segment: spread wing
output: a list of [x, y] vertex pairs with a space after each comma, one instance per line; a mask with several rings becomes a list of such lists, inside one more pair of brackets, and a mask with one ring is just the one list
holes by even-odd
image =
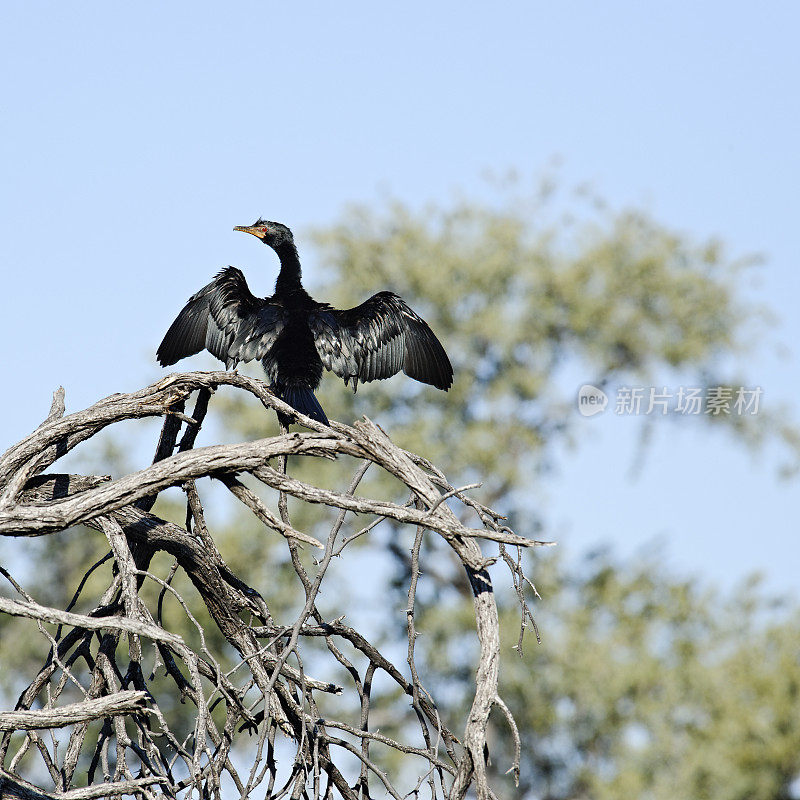
[[363, 382], [387, 378], [402, 370], [409, 377], [445, 390], [451, 386], [453, 375], [452, 367], [443, 347], [430, 328], [400, 297], [390, 292], [379, 292], [357, 307], [345, 310], [322, 308], [313, 312], [309, 320], [316, 347], [324, 366], [344, 379], [346, 385], [350, 379], [355, 392], [359, 380]]
[[209, 284], [192, 296], [170, 327], [157, 351], [157, 359], [162, 366], [170, 365], [205, 348], [229, 367], [241, 361], [264, 358], [274, 343], [285, 322], [285, 311], [280, 305], [252, 296], [242, 271], [233, 267], [226, 267]]

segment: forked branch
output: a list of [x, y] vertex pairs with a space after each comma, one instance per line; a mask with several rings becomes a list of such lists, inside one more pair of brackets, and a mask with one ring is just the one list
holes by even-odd
[[[479, 798], [491, 797], [484, 760], [489, 713], [496, 703], [514, 729], [512, 713], [498, 697], [499, 624], [489, 567], [498, 559], [509, 567], [525, 620], [525, 578], [520, 561], [507, 551], [543, 543], [521, 537], [502, 524], [504, 518], [465, 493], [477, 487], [454, 488], [436, 467], [396, 446], [385, 432], [366, 419], [351, 426], [322, 424], [304, 417], [272, 395], [262, 381], [236, 374], [198, 372], [172, 375], [135, 393], [113, 395], [80, 412], [64, 416], [63, 391], [56, 394], [48, 419], [0, 458], [0, 536], [45, 536], [80, 524], [101, 533], [111, 550], [110, 556], [87, 569], [106, 578], [105, 590], [91, 601], [82, 596], [83, 613], [71, 610], [90, 582], [81, 580], [72, 603], [64, 609], [41, 605], [2, 567], [11, 596], [0, 599], [0, 625], [14, 617], [29, 620], [46, 648], [41, 667], [29, 679], [13, 710], [0, 712], [0, 800], [12, 797], [83, 798], [132, 794], [143, 798], [203, 796], [267, 796], [367, 798], [375, 789], [400, 798], [427, 783], [432, 797], [463, 798], [471, 786]], [[420, 545], [425, 535], [440, 535], [462, 563], [474, 597], [475, 627], [480, 645], [475, 692], [461, 735], [454, 733], [453, 712], [441, 707], [421, 679], [414, 648], [416, 588], [424, 578]], [[333, 559], [348, 557], [350, 543], [365, 537], [382, 519], [415, 531], [406, 623], [409, 641], [406, 663], [398, 665], [368, 636], [336, 618], [326, 618], [317, 602]], [[271, 610], [272, 601], [232, 572], [217, 549], [196, 481], [204, 477], [219, 480], [289, 551], [289, 562], [303, 601], [293, 617], [278, 620]], [[165, 419], [152, 465], [116, 479], [44, 472], [58, 459], [111, 424], [152, 415]], [[301, 423], [307, 430], [236, 444], [194, 447], [212, 393], [220, 385], [234, 386]], [[320, 488], [273, 466], [298, 453], [310, 457], [358, 459], [355, 474], [346, 493]], [[276, 513], [268, 506], [275, 493], [334, 509], [327, 537], [292, 526], [284, 500]], [[411, 499], [405, 504], [355, 494], [370, 464], [404, 483]], [[379, 672], [395, 685], [402, 700], [394, 699], [397, 723], [380, 732], [372, 721], [377, 698], [372, 682]], [[176, 486], [183, 488], [187, 503], [186, 528], [150, 513], [159, 491]], [[199, 606], [172, 584], [177, 573], [186, 575], [197, 593]], [[66, 747], [38, 730], [68, 729]], [[172, 557], [172, 568], [153, 567], [159, 551]], [[311, 563], [300, 550], [310, 544], [320, 559]], [[199, 392], [192, 412], [185, 407], [192, 392]], [[479, 541], [500, 550], [485, 555]], [[171, 608], [169, 627], [162, 609], [167, 603]], [[353, 514], [369, 516], [356, 524]]]

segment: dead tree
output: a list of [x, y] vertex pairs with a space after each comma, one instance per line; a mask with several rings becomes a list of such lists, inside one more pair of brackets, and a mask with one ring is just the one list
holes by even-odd
[[[522, 571], [520, 550], [539, 543], [517, 535], [503, 524], [504, 518], [466, 494], [472, 487], [454, 488], [436, 466], [400, 448], [370, 420], [328, 427], [300, 415], [272, 395], [262, 381], [223, 372], [174, 374], [135, 393], [112, 395], [85, 410], [65, 416], [63, 390], [57, 391], [47, 420], [0, 458], [0, 534], [10, 537], [43, 536], [83, 524], [107, 539], [109, 554], [86, 572], [105, 571], [107, 587], [84, 614], [72, 611], [87, 582], [84, 578], [66, 609], [43, 606], [2, 566], [5, 584], [0, 613], [30, 619], [30, 636], [43, 636], [43, 662], [11, 710], [0, 712], [0, 798], [193, 797], [325, 797], [416, 796], [426, 785], [431, 797], [463, 798], [471, 786], [479, 798], [493, 797], [486, 778], [486, 732], [490, 711], [496, 706], [513, 732], [517, 753], [502, 754], [517, 774], [520, 745], [513, 716], [498, 694], [499, 624], [489, 567], [498, 560], [508, 568], [522, 609], [523, 628], [533, 624], [524, 594], [533, 588]], [[473, 702], [466, 721], [453, 721], [421, 682], [415, 661], [415, 596], [420, 573], [420, 546], [427, 531], [444, 539], [462, 563], [474, 597], [475, 626], [480, 646]], [[330, 561], [384, 520], [416, 529], [406, 615], [408, 646], [404, 665], [340, 618], [325, 619], [316, 604]], [[275, 618], [268, 599], [228, 569], [208, 528], [195, 480], [208, 476], [220, 482], [269, 529], [284, 538], [306, 604], [290, 620]], [[56, 460], [110, 425], [133, 418], [164, 417], [153, 465], [118, 479], [46, 472]], [[307, 430], [244, 443], [193, 447], [213, 390], [225, 384], [253, 394], [266, 407], [294, 416]], [[291, 477], [284, 468], [289, 454], [334, 459], [345, 454], [359, 460], [347, 493], [325, 490]], [[393, 681], [401, 711], [415, 722], [391, 737], [380, 732], [371, 719], [373, 678]], [[287, 512], [287, 495], [336, 510], [326, 542], [294, 528]], [[371, 465], [392, 474], [409, 489], [405, 505], [356, 495], [356, 488]], [[182, 486], [188, 508], [185, 528], [151, 514], [157, 493], [171, 486]], [[201, 625], [171, 581], [182, 569], [201, 599], [210, 620]], [[334, 675], [348, 675], [344, 686], [311, 671], [326, 668], [322, 659], [306, 656], [311, 641], [324, 643]], [[278, 514], [240, 478], [247, 473], [278, 494]], [[183, 611], [182, 633], [167, 629], [161, 606], [166, 597]], [[157, 575], [150, 563], [160, 550], [172, 556], [172, 569]], [[317, 548], [320, 558], [310, 570], [299, 549]], [[142, 590], [148, 583], [157, 587], [158, 603], [145, 603]], [[198, 394], [190, 417], [184, 404], [194, 391]], [[490, 557], [481, 552], [480, 539], [496, 551]], [[209, 645], [209, 625], [222, 646]], [[343, 696], [355, 701], [336, 709]]]

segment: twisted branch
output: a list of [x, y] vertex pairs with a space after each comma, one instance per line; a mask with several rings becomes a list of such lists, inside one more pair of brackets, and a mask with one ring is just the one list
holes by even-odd
[[[368, 797], [372, 781], [390, 796], [401, 797], [427, 783], [433, 797], [463, 798], [471, 786], [479, 798], [490, 798], [484, 758], [489, 713], [496, 704], [515, 731], [513, 716], [498, 694], [499, 625], [489, 568], [498, 558], [509, 567], [525, 621], [525, 579], [519, 556], [513, 560], [506, 547], [526, 548], [541, 543], [519, 536], [502, 524], [503, 517], [464, 493], [477, 486], [454, 488], [434, 465], [396, 446], [382, 430], [365, 418], [352, 426], [311, 421], [273, 396], [263, 382], [237, 374], [198, 372], [172, 375], [134, 393], [113, 395], [84, 410], [64, 417], [63, 389], [56, 393], [48, 419], [0, 458], [0, 536], [43, 536], [81, 524], [103, 533], [112, 556], [90, 567], [66, 611], [41, 605], [5, 570], [0, 570], [20, 599], [0, 597], [0, 614], [35, 620], [48, 652], [42, 666], [19, 697], [14, 710], [0, 713], [0, 798], [85, 798], [120, 795], [187, 797], [193, 792], [220, 799], [226, 785], [249, 797], [264, 781], [267, 795]], [[426, 530], [444, 539], [464, 566], [472, 591], [480, 652], [473, 703], [459, 740], [421, 678], [415, 660], [414, 604], [418, 582], [424, 580], [420, 552]], [[416, 528], [407, 611], [407, 672], [342, 618], [326, 619], [316, 603], [333, 558], [346, 558], [348, 544], [366, 536], [382, 518]], [[288, 547], [291, 564], [305, 600], [293, 619], [280, 623], [269, 609], [269, 600], [229, 570], [208, 527], [196, 480], [215, 477]], [[152, 465], [119, 478], [42, 473], [60, 457], [116, 422], [153, 416], [165, 419]], [[249, 442], [194, 448], [213, 391], [220, 385], [234, 386], [310, 429]], [[275, 469], [291, 455], [360, 460], [347, 493], [319, 488]], [[391, 736], [375, 729], [373, 679], [379, 671], [398, 687], [406, 705]], [[406, 485], [413, 499], [405, 505], [355, 495], [357, 485], [372, 463]], [[288, 515], [286, 496], [337, 510], [326, 540], [294, 527]], [[187, 497], [186, 529], [150, 513], [159, 491], [181, 486]], [[71, 612], [94, 570], [107, 577], [107, 588], [87, 613]], [[209, 621], [201, 622], [171, 580], [181, 570], [196, 590]], [[278, 491], [280, 516], [236, 475], [247, 472], [268, 491]], [[171, 597], [183, 616], [181, 636], [165, 626], [161, 607]], [[72, 728], [66, 749], [45, 741], [35, 729]], [[162, 578], [149, 565], [160, 550], [175, 559], [169, 574]], [[281, 768], [275, 755], [279, 737], [295, 749], [294, 761]], [[244, 773], [239, 744], [245, 733], [258, 735]], [[302, 543], [322, 551], [312, 570], [300, 555]], [[344, 531], [350, 512], [373, 516], [369, 524]], [[149, 609], [141, 589], [149, 583], [157, 587], [157, 608]], [[348, 689], [323, 676], [343, 668], [352, 684]], [[327, 657], [303, 645], [315, 637], [325, 643]], [[469, 527], [450, 507], [459, 502], [476, 527]], [[498, 555], [484, 556], [479, 540], [499, 545]], [[399, 773], [385, 757], [390, 750], [403, 755]], [[186, 401], [195, 390], [199, 394], [191, 417], [185, 413]], [[53, 785], [43, 788], [37, 755]], [[211, 644], [210, 625], [224, 646]], [[305, 662], [324, 675], [310, 677]], [[511, 769], [518, 770], [518, 742]], [[75, 784], [83, 763], [87, 777]], [[58, 625], [54, 636], [44, 625]]]

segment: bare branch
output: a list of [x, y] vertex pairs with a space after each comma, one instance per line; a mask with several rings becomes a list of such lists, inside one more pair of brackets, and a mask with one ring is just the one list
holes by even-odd
[[319, 549], [324, 549], [324, 545], [316, 538], [296, 530], [276, 517], [254, 492], [249, 489], [231, 475], [220, 475], [219, 478], [235, 497], [247, 506], [265, 525], [287, 537], [310, 544]]
[[122, 617], [108, 618], [97, 618], [42, 606], [34, 603], [16, 601], [0, 597], [0, 612], [15, 616], [26, 617], [49, 623], [64, 624], [77, 628], [89, 630], [114, 630], [137, 634], [158, 641], [175, 644], [183, 644], [180, 636], [168, 632], [156, 626]]
[[132, 714], [142, 711], [146, 708], [147, 693], [143, 691], [120, 691], [103, 697], [65, 705], [57, 708], [25, 711], [12, 711], [0, 712], [0, 730], [7, 731], [55, 728], [109, 716], [124, 714]]
[[[491, 708], [497, 704], [511, 727], [515, 745], [511, 770], [518, 778], [520, 745], [512, 714], [498, 693], [499, 621], [489, 568], [496, 562], [508, 570], [522, 620], [520, 636], [535, 624], [525, 597], [535, 589], [523, 570], [522, 550], [545, 543], [522, 537], [505, 525], [503, 516], [466, 493], [481, 485], [453, 487], [439, 468], [395, 445], [384, 431], [368, 420], [327, 426], [302, 416], [271, 394], [265, 383], [233, 372], [175, 374], [133, 393], [113, 395], [76, 414], [64, 415], [63, 390], [56, 393], [48, 419], [0, 458], [0, 536], [40, 536], [84, 525], [71, 536], [102, 535], [112, 554], [87, 567], [65, 610], [40, 605], [6, 569], [0, 571], [20, 599], [0, 598], [0, 613], [30, 620], [30, 632], [42, 642], [44, 659], [10, 712], [0, 712], [0, 798], [80, 800], [129, 794], [185, 800], [195, 795], [221, 800], [227, 780], [241, 796], [368, 797], [375, 784], [393, 798], [416, 794], [426, 782], [432, 797], [491, 799], [485, 762], [486, 731]], [[415, 650], [417, 589], [426, 581], [424, 546], [432, 535], [445, 541], [464, 568], [474, 599], [475, 628], [480, 646], [475, 687], [461, 737], [453, 733], [454, 710], [441, 707], [421, 678], [422, 648]], [[394, 663], [397, 650], [377, 643], [347, 623], [328, 570], [337, 559], [348, 559], [358, 541], [384, 519], [413, 534], [406, 620], [408, 643], [405, 663]], [[262, 594], [231, 571], [220, 552], [203, 506], [203, 477], [220, 481], [260, 522], [286, 538], [294, 596], [288, 604], [267, 581]], [[119, 478], [41, 473], [57, 459], [116, 422], [157, 416], [164, 420], [152, 465]], [[214, 390], [222, 384], [235, 387], [308, 429], [254, 441], [194, 448]], [[346, 492], [323, 489], [285, 473], [288, 455], [334, 459], [345, 455], [361, 461]], [[330, 509], [326, 543], [289, 520], [287, 496]], [[356, 495], [356, 489], [371, 464], [402, 483], [409, 502]], [[187, 504], [185, 529], [150, 513], [160, 491], [182, 486]], [[279, 517], [238, 475], [247, 473], [278, 494]], [[245, 733], [257, 735], [248, 752], [248, 775], [234, 767]], [[293, 747], [294, 759], [278, 765], [277, 747]], [[319, 562], [299, 548], [298, 541], [322, 550]], [[179, 574], [188, 579], [196, 593], [190, 597], [180, 591]], [[350, 524], [349, 513], [369, 515], [369, 521]], [[409, 781], [408, 759], [423, 767]], [[184, 410], [194, 391], [199, 392], [190, 417]], [[390, 722], [389, 732], [376, 729], [377, 717]], [[99, 582], [105, 587], [93, 599], [86, 596]], [[86, 614], [71, 611], [79, 598], [84, 605]], [[66, 746], [54, 731], [66, 728]], [[401, 766], [385, 753], [400, 754]], [[169, 554], [167, 566], [154, 555]], [[514, 559], [505, 547], [519, 548]], [[480, 541], [493, 551], [485, 556]]]

